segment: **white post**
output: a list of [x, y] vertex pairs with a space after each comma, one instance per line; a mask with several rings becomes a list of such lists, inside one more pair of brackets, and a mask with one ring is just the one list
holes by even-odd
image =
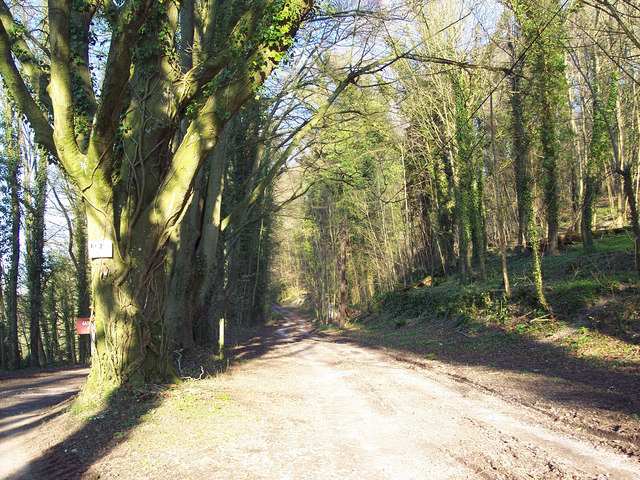
[[224, 358], [224, 345], [225, 341], [224, 337], [225, 333], [225, 320], [224, 318], [220, 318], [219, 323], [219, 356], [221, 360]]

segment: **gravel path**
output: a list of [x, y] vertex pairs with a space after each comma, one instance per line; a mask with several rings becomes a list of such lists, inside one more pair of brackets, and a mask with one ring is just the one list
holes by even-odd
[[[120, 478], [126, 459], [130, 478], [251, 479], [358, 479], [430, 480], [445, 479], [640, 479], [639, 458], [617, 453], [598, 438], [559, 422], [540, 412], [442, 373], [448, 366], [439, 364], [433, 369], [418, 367], [394, 360], [386, 354], [358, 346], [332, 342], [314, 334], [306, 321], [292, 310], [282, 309], [284, 320], [267, 335], [235, 353], [241, 362], [210, 383], [197, 381], [191, 391], [197, 407], [183, 409], [185, 420], [165, 406], [153, 415], [154, 422], [142, 428], [93, 467], [85, 478]], [[220, 413], [202, 413], [208, 399], [223, 398], [227, 401], [215, 404]], [[178, 446], [169, 431], [183, 432]], [[165, 449], [149, 451], [151, 445], [167, 444]]]
[[[455, 379], [455, 368], [435, 361], [432, 368], [399, 362], [385, 353], [350, 344], [332, 342], [314, 333], [304, 318], [292, 310], [282, 309], [283, 321], [234, 351], [235, 362], [226, 374], [185, 384], [164, 394], [163, 401], [144, 415], [144, 420], [131, 429], [115, 432], [112, 440], [104, 442], [89, 464], [78, 461], [74, 470], [68, 468], [63, 478], [208, 479], [398, 479], [593, 479], [640, 480], [639, 457], [618, 453], [602, 438], [498, 394]], [[41, 461], [37, 478], [47, 478], [47, 466], [65, 460], [58, 455]], [[84, 427], [73, 435], [81, 440], [91, 431]], [[58, 445], [70, 450], [76, 444], [59, 440]], [[62, 429], [64, 419], [56, 419], [51, 427]]]
[[285, 324], [278, 331], [283, 338], [279, 345], [255, 363], [234, 373], [231, 387], [246, 392], [243, 403], [252, 410], [261, 410], [261, 421], [249, 432], [223, 448], [219, 468], [224, 468], [226, 478], [345, 478], [361, 479], [558, 478], [566, 477], [640, 479], [640, 465], [637, 460], [597, 447], [597, 439], [571, 435], [537, 412], [502, 399], [427, 369], [419, 369], [391, 360], [383, 354], [358, 347], [321, 341], [308, 333], [303, 320], [285, 310]]

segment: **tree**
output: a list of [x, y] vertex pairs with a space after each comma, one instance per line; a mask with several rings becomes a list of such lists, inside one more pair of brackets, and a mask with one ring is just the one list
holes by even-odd
[[483, 193], [484, 187], [483, 168], [475, 152], [474, 137], [472, 126], [472, 120], [469, 115], [467, 92], [468, 88], [463, 81], [459, 72], [453, 72], [451, 76], [455, 105], [455, 136], [457, 152], [458, 177], [455, 189], [456, 193], [456, 208], [459, 243], [459, 267], [461, 282], [466, 283], [469, 279], [469, 272], [471, 268], [471, 252], [478, 263], [482, 278], [486, 279], [485, 262], [486, 237], [483, 209]]
[[502, 265], [502, 270], [506, 298], [511, 298], [511, 292], [507, 261], [505, 222], [502, 198], [501, 187], [499, 180], [499, 171], [496, 144], [496, 134], [494, 121], [493, 92], [490, 95], [490, 124], [491, 146], [491, 152], [493, 172], [495, 188], [495, 200], [496, 212], [498, 219], [497, 226]]
[[20, 183], [20, 175], [22, 164], [18, 132], [19, 128], [12, 116], [13, 109], [6, 105], [2, 124], [6, 147], [2, 160], [4, 164], [6, 176], [3, 180], [6, 186], [8, 196], [6, 213], [9, 227], [7, 239], [10, 245], [8, 249], [9, 263], [6, 282], [6, 315], [8, 327], [8, 361], [9, 367], [14, 369], [19, 367], [21, 363], [21, 352], [18, 334], [18, 283], [20, 256], [21, 204], [22, 189]]
[[340, 303], [339, 326], [342, 330], [345, 326], [346, 320], [347, 289], [347, 279], [346, 275], [347, 265], [347, 219], [343, 219], [340, 254]]
[[[583, 246], [587, 250], [593, 250], [593, 222], [596, 199], [600, 191], [608, 157], [611, 151], [611, 143], [607, 125], [613, 117], [617, 93], [617, 76], [614, 71], [608, 84], [608, 100], [602, 105], [601, 94], [597, 79], [592, 86], [593, 121], [584, 181], [585, 185], [581, 211], [581, 229]], [[594, 68], [594, 75], [598, 76], [598, 68]]]
[[521, 2], [515, 2], [515, 11], [522, 28], [524, 40], [527, 46], [526, 61], [531, 73], [529, 98], [530, 102], [531, 117], [535, 124], [538, 135], [541, 160], [542, 182], [544, 194], [545, 216], [547, 227], [547, 252], [552, 255], [557, 254], [557, 243], [559, 228], [559, 202], [558, 167], [561, 153], [559, 135], [561, 114], [567, 89], [565, 75], [565, 66], [562, 42], [564, 33], [561, 14], [562, 8], [556, 0], [544, 0], [542, 7], [537, 3], [526, 0]]
[[518, 220], [518, 245], [525, 250], [528, 240], [528, 226], [530, 220], [528, 216], [531, 212], [531, 176], [528, 156], [529, 150], [529, 140], [525, 126], [523, 106], [523, 95], [521, 87], [522, 66], [523, 62], [519, 61], [516, 52], [515, 42], [510, 42], [511, 61], [514, 66], [513, 72], [510, 76], [511, 92], [510, 96], [512, 141], [512, 154], [514, 158], [514, 165]]
[[402, 281], [405, 240], [401, 213], [402, 203], [398, 202], [397, 193], [402, 191], [402, 171], [394, 160], [397, 153], [395, 132], [389, 129], [390, 120], [386, 100], [374, 78], [360, 79], [357, 86], [352, 86], [340, 97], [316, 134], [314, 142], [300, 161], [309, 189], [301, 200], [304, 217], [300, 230], [302, 266], [301, 272], [319, 322], [346, 321], [346, 305], [356, 305], [363, 302], [374, 293], [388, 289]]
[[45, 265], [44, 248], [44, 219], [47, 185], [47, 154], [36, 149], [33, 155], [27, 161], [24, 190], [25, 218], [26, 258], [26, 284], [29, 300], [30, 366], [41, 366], [47, 363], [41, 332], [41, 325], [46, 329], [43, 307], [44, 291], [44, 269]]
[[[510, 126], [512, 142], [512, 154], [514, 158], [515, 184], [517, 199], [518, 244], [524, 247], [530, 243], [532, 252], [532, 274], [539, 303], [548, 310], [548, 304], [543, 290], [542, 267], [532, 193], [532, 177], [530, 173], [531, 135], [527, 128], [527, 116], [525, 112], [525, 106], [527, 98], [521, 88], [520, 76], [524, 68], [524, 52], [518, 52], [515, 41], [519, 38], [520, 30], [527, 30], [523, 23], [531, 27], [530, 19], [527, 19], [519, 9], [523, 7], [516, 2], [513, 6], [515, 11], [515, 21], [514, 30], [517, 34], [512, 37], [509, 47], [513, 70], [510, 75], [511, 90], [510, 95], [511, 119]], [[524, 39], [533, 42], [537, 41], [529, 31], [529, 35], [523, 34]]]
[[[81, 194], [76, 187], [70, 184], [61, 174], [56, 181], [57, 185], [52, 185], [51, 191], [58, 205], [60, 213], [65, 217], [68, 234], [68, 255], [74, 275], [74, 297], [68, 294], [62, 295], [60, 300], [62, 313], [64, 318], [67, 361], [85, 363], [90, 358], [90, 342], [89, 335], [81, 335], [78, 339], [77, 357], [76, 353], [75, 330], [75, 318], [90, 318], [91, 302], [89, 286], [88, 268], [89, 264], [86, 225], [86, 218], [84, 201]], [[73, 326], [69, 324], [70, 318], [74, 320]], [[70, 285], [65, 285], [66, 290], [72, 289]], [[75, 309], [71, 306], [75, 300]], [[65, 204], [61, 198], [67, 199]], [[57, 189], [61, 190], [60, 195]]]
[[[49, 0], [47, 9], [48, 43], [44, 49], [3, 3], [0, 7], [0, 72], [12, 97], [28, 119], [37, 142], [51, 152], [81, 192], [86, 202], [88, 241], [112, 242], [112, 258], [91, 258], [91, 284], [96, 342], [90, 378], [85, 388], [86, 395], [112, 385], [171, 379], [174, 373], [169, 361], [163, 309], [166, 287], [165, 263], [167, 242], [183, 216], [197, 175], [216, 144], [226, 121], [252, 96], [292, 43], [298, 27], [313, 5], [309, 0], [266, 0], [259, 2], [212, 3], [197, 5], [193, 2], [125, 1], [119, 6], [88, 1], [75, 5], [69, 0]], [[98, 77], [92, 73], [95, 66], [90, 59], [95, 35], [101, 31], [110, 37]]]
[[4, 290], [5, 278], [4, 269], [0, 261], [0, 368], [4, 370], [8, 369], [8, 327], [6, 307], [4, 296]]
[[[71, 232], [71, 236], [73, 248], [71, 257], [73, 261], [75, 273], [76, 302], [75, 315], [79, 318], [90, 318], [91, 314], [90, 289], [88, 274], [88, 268], [89, 264], [86, 225], [86, 210], [84, 200], [75, 187], [71, 187], [69, 194], [72, 203], [73, 225]], [[90, 348], [90, 339], [88, 335], [81, 335], [78, 340], [78, 361], [84, 364], [89, 358], [91, 353]], [[69, 347], [69, 352], [75, 351]]]

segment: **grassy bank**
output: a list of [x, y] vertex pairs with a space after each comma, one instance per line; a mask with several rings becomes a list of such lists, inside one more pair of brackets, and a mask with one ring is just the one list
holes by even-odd
[[408, 350], [428, 358], [441, 358], [458, 361], [536, 370], [560, 362], [567, 365], [638, 373], [640, 367], [640, 284], [633, 268], [633, 240], [627, 233], [599, 238], [592, 253], [585, 253], [580, 245], [564, 246], [559, 256], [544, 257], [543, 272], [546, 296], [552, 308], [552, 313], [547, 312], [538, 305], [530, 275], [530, 254], [511, 252], [508, 261], [513, 296], [507, 299], [502, 284], [501, 262], [498, 256], [491, 256], [487, 263], [488, 282], [476, 281], [463, 287], [452, 278], [435, 279], [432, 285], [388, 292], [373, 300], [366, 311], [349, 324], [349, 334], [391, 349]]

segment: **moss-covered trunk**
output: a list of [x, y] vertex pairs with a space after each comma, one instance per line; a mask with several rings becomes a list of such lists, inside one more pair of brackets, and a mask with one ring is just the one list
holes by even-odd
[[135, 244], [125, 253], [125, 242], [119, 241], [107, 222], [101, 220], [94, 210], [88, 217], [89, 241], [113, 241], [113, 258], [91, 258], [92, 321], [92, 365], [90, 377], [85, 387], [85, 393], [90, 395], [114, 387], [129, 383], [142, 383], [172, 380], [175, 376], [169, 359], [165, 331], [163, 304], [165, 295], [165, 261], [163, 249], [157, 255], [149, 255], [149, 245], [158, 240], [148, 235], [141, 243]]
[[[91, 260], [92, 324], [95, 330], [93, 367], [85, 392], [91, 393], [127, 383], [167, 380], [173, 376], [168, 353], [165, 303], [167, 282], [166, 263], [168, 241], [182, 220], [193, 193], [194, 182], [227, 122], [256, 91], [292, 44], [295, 32], [314, 4], [304, 0], [218, 2], [194, 10], [194, 3], [150, 0], [126, 1], [116, 9], [99, 7], [99, 2], [84, 3], [80, 8], [69, 0], [49, 0], [43, 17], [34, 19], [34, 24], [48, 24], [49, 62], [43, 65], [7, 9], [0, 23], [0, 73], [10, 94], [33, 128], [35, 141], [51, 153], [81, 192], [87, 206], [88, 242], [111, 241], [114, 251]], [[106, 31], [111, 32], [106, 58], [97, 65], [89, 59], [93, 40]]]

